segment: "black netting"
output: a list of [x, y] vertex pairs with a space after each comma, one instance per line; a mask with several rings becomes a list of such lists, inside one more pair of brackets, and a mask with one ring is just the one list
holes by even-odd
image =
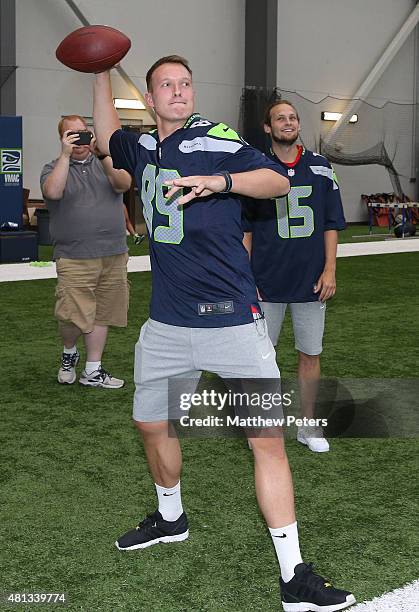
[[326, 157], [332, 163], [351, 166], [362, 165], [376, 164], [385, 166], [388, 170], [394, 191], [397, 194], [401, 197], [403, 193], [398, 174], [394, 167], [392, 162], [387, 153], [384, 143], [379, 143], [375, 146], [367, 150], [356, 153], [341, 152], [340, 144], [329, 144], [320, 140], [319, 152]]
[[275, 99], [286, 99], [296, 106], [301, 120], [301, 141], [306, 147], [323, 154], [332, 162], [344, 165], [359, 165], [376, 164], [387, 167], [396, 194], [403, 195], [399, 177], [414, 179], [411, 175], [412, 148], [415, 144], [412, 140], [412, 133], [418, 105], [387, 102], [380, 107], [367, 100], [357, 100], [355, 113], [359, 116], [357, 123], [348, 123], [333, 137], [331, 131], [336, 123], [321, 120], [322, 111], [343, 112], [353, 100], [319, 95], [316, 100], [313, 92], [313, 100], [294, 92], [279, 89], [247, 88], [242, 91], [241, 110], [241, 130], [245, 139], [262, 150], [266, 150], [267, 139], [263, 131], [263, 115], [267, 104]]
[[264, 132], [263, 127], [263, 120], [265, 109], [271, 101], [282, 98], [280, 92], [276, 89], [272, 89], [268, 90], [261, 87], [247, 87], [242, 90], [239, 124], [239, 129], [245, 140], [262, 151], [265, 151], [269, 141]]

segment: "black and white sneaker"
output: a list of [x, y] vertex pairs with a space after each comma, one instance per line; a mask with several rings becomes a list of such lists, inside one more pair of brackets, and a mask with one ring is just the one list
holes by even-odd
[[148, 547], [155, 544], [162, 543], [180, 542], [187, 539], [189, 535], [187, 515], [184, 513], [175, 521], [171, 522], [163, 519], [159, 511], [155, 511], [154, 513], [147, 516], [136, 528], [129, 531], [119, 538], [115, 543], [119, 550], [124, 551], [140, 549]]
[[114, 377], [101, 366], [96, 370], [89, 375], [84, 369], [79, 379], [79, 383], [85, 386], [99, 387], [108, 388], [121, 388], [124, 384], [124, 380]]
[[356, 602], [354, 595], [349, 592], [335, 588], [326, 580], [322, 577], [314, 573], [312, 564], [299, 563], [295, 568], [295, 575], [290, 581], [286, 583], [280, 578], [280, 582], [282, 605], [285, 612], [334, 612], [347, 608]]
[[62, 354], [61, 360], [61, 364], [59, 369], [57, 379], [60, 384], [73, 384], [76, 379], [76, 367], [80, 357], [79, 351], [77, 351], [72, 354], [64, 352]]

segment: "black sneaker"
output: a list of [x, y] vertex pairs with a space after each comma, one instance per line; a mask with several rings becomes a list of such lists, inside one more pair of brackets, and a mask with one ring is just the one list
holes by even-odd
[[73, 384], [76, 379], [76, 367], [80, 357], [80, 355], [77, 350], [75, 353], [71, 354], [63, 352], [61, 359], [61, 364], [59, 369], [57, 378], [59, 383], [64, 384]]
[[349, 592], [334, 588], [330, 583], [320, 576], [314, 573], [312, 564], [299, 563], [295, 568], [295, 575], [290, 581], [286, 583], [280, 578], [280, 582], [282, 605], [285, 612], [333, 612], [344, 609], [348, 607], [356, 602], [355, 597]]
[[127, 532], [116, 541], [115, 544], [119, 550], [134, 550], [147, 547], [159, 543], [166, 543], [183, 541], [189, 536], [187, 515], [183, 512], [177, 520], [172, 522], [164, 520], [158, 510], [147, 516], [143, 521], [139, 523], [138, 527]]

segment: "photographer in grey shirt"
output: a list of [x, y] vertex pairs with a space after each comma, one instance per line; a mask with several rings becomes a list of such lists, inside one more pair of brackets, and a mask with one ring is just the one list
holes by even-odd
[[131, 176], [123, 170], [114, 170], [110, 156], [99, 154], [95, 147], [95, 140], [84, 119], [76, 114], [61, 118], [58, 127], [62, 148], [59, 158], [44, 166], [41, 175], [41, 188], [50, 216], [50, 231], [54, 246], [58, 280], [56, 291], [55, 315], [59, 322], [59, 330], [64, 345], [58, 376], [58, 383], [71, 384], [76, 381], [76, 367], [80, 357], [76, 344], [79, 337], [83, 335], [86, 351], [86, 365], [78, 381], [85, 386], [98, 386], [106, 388], [121, 388], [125, 382], [113, 376], [103, 368], [101, 363], [109, 326], [126, 327], [129, 291], [127, 276], [127, 250], [122, 194], [130, 188]]

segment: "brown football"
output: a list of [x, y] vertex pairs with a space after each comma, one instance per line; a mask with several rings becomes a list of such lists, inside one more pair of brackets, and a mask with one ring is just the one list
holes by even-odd
[[56, 50], [56, 56], [59, 61], [68, 67], [80, 72], [93, 73], [101, 72], [109, 69], [120, 61], [126, 54], [131, 46], [131, 41], [127, 36], [118, 30], [108, 26], [100, 25], [93, 25], [80, 28], [74, 31], [64, 38]]

